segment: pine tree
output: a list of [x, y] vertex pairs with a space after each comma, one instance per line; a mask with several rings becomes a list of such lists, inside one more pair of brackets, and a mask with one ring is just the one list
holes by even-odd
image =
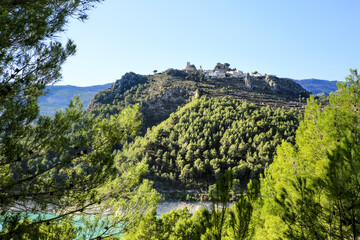
[[[82, 105], [76, 97], [65, 111], [56, 113], [54, 117], [39, 117], [38, 97], [45, 94], [45, 87], [61, 79], [60, 70], [66, 58], [74, 54], [76, 47], [70, 39], [65, 45], [56, 40], [56, 35], [63, 31], [71, 16], [83, 20], [87, 17], [86, 13], [98, 0], [53, 0], [23, 1], [5, 0], [0, 2], [0, 209], [1, 213], [0, 222], [2, 226], [1, 239], [40, 238], [41, 233], [46, 235], [47, 230], [56, 231], [56, 235], [46, 237], [57, 239], [61, 236], [70, 239], [74, 231], [74, 225], [65, 217], [91, 209], [94, 214], [102, 214], [104, 209], [111, 210], [114, 214], [105, 221], [88, 227], [94, 231], [87, 233], [85, 238], [102, 237], [110, 236], [129, 227], [157, 197], [151, 190], [149, 181], [139, 185], [140, 175], [146, 171], [146, 164], [127, 161], [116, 163], [116, 152], [112, 152], [114, 145], [122, 142], [135, 134], [141, 125], [139, 108], [127, 109], [120, 114], [102, 121], [82, 116]], [[54, 215], [47, 219], [42, 213], [51, 211]], [[29, 219], [27, 213], [36, 213], [36, 219]], [[122, 221], [127, 223], [120, 229], [118, 224]], [[67, 230], [70, 223], [72, 230]]]
[[346, 83], [339, 83], [337, 92], [330, 96], [329, 105], [322, 109], [320, 105], [312, 97], [308, 102], [303, 120], [300, 125], [296, 135], [296, 147], [284, 142], [277, 150], [277, 155], [265, 174], [261, 182], [261, 195], [263, 200], [262, 215], [263, 225], [259, 227], [258, 236], [263, 236], [267, 239], [276, 239], [280, 237], [292, 239], [357, 239], [359, 232], [358, 220], [359, 216], [358, 174], [359, 170], [359, 146], [360, 114], [358, 110], [360, 105], [360, 77], [356, 70], [351, 70], [351, 75], [346, 78]]
[[216, 183], [214, 188], [209, 188], [209, 196], [211, 203], [211, 214], [209, 218], [209, 225], [212, 225], [206, 231], [204, 235], [203, 235], [201, 239], [208, 239], [221, 240], [223, 235], [223, 230], [225, 223], [227, 208], [230, 198], [230, 192], [233, 186], [233, 182], [234, 178], [232, 171], [226, 171], [225, 174], [221, 175]]
[[241, 194], [239, 201], [234, 204], [229, 210], [229, 218], [228, 216], [229, 226], [228, 233], [232, 239], [242, 240], [243, 239], [250, 239], [253, 235], [254, 229], [251, 228], [251, 221], [253, 217], [254, 206], [257, 199], [259, 195], [260, 186], [258, 180], [251, 180], [247, 187], [247, 192]]

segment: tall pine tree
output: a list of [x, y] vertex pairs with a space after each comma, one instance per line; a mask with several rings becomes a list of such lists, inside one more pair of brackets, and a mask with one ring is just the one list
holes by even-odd
[[360, 104], [360, 78], [356, 70], [351, 70], [351, 75], [346, 78], [346, 83], [339, 83], [337, 92], [330, 96], [329, 105], [322, 109], [320, 105], [311, 97], [306, 107], [304, 119], [301, 123], [297, 132], [295, 146], [285, 142], [277, 149], [277, 154], [272, 165], [267, 170], [261, 182], [261, 195], [263, 199], [262, 216], [262, 225], [257, 232], [259, 239], [276, 239], [280, 237], [292, 239], [357, 239], [359, 229], [358, 222], [360, 209], [358, 204], [359, 200], [358, 189], [359, 142], [360, 118], [359, 108]]
[[[113, 236], [116, 232], [125, 230], [130, 225], [123, 225], [119, 228], [119, 222], [131, 224], [144, 212], [157, 196], [150, 189], [150, 183], [139, 184], [140, 175], [146, 171], [145, 163], [121, 162], [115, 165], [115, 153], [112, 153], [114, 145], [122, 142], [128, 137], [134, 135], [141, 125], [140, 113], [138, 108], [126, 110], [120, 114], [103, 121], [82, 118], [81, 103], [75, 98], [64, 112], [59, 112], [52, 118], [39, 116], [38, 97], [45, 94], [45, 87], [60, 80], [61, 66], [67, 58], [75, 53], [76, 47], [70, 39], [65, 45], [56, 39], [56, 35], [63, 31], [71, 16], [83, 20], [87, 18], [86, 12], [101, 0], [25, 0], [21, 1], [11, 0], [2, 0], [0, 4], [0, 211], [1, 239], [10, 239], [69, 238], [74, 235], [74, 225], [65, 217], [90, 209], [94, 214], [101, 213], [105, 209], [113, 213], [112, 218], [107, 221], [98, 221], [96, 225], [89, 226], [93, 231], [84, 233], [86, 238]], [[44, 212], [54, 213], [45, 219]], [[29, 218], [28, 213], [36, 213], [35, 217]]]

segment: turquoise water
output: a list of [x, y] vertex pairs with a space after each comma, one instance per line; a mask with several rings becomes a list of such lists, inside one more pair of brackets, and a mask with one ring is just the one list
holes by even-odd
[[[80, 236], [87, 233], [88, 234], [92, 233], [92, 237], [96, 237], [97, 236], [105, 230], [105, 228], [100, 227], [106, 225], [107, 216], [105, 216], [101, 218], [97, 218], [96, 216], [92, 216], [86, 215], [86, 221], [91, 224], [85, 224], [87, 223], [83, 221], [83, 219], [81, 215], [75, 215], [71, 218], [74, 222], [74, 226], [77, 231], [77, 235]], [[54, 218], [58, 215], [50, 213], [44, 214], [33, 214], [29, 213], [27, 214], [22, 214], [21, 218], [26, 218], [26, 217], [33, 220], [39, 219], [39, 217], [42, 219], [49, 219]], [[0, 222], [0, 231], [4, 231], [1, 224]], [[121, 234], [116, 235], [121, 237]], [[90, 226], [90, 228], [86, 228], [88, 227], [86, 225]], [[4, 216], [0, 216], [1, 218], [5, 217]], [[4, 220], [3, 219], [0, 221], [2, 222]]]

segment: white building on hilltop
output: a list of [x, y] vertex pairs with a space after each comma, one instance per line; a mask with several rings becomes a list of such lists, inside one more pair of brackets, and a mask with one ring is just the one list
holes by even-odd
[[232, 77], [245, 77], [245, 75], [242, 71], [238, 70], [234, 70], [230, 71], [227, 71], [226, 74]]
[[225, 78], [226, 76], [225, 72], [221, 71], [212, 71], [208, 72], [205, 72], [205, 77], [210, 78]]

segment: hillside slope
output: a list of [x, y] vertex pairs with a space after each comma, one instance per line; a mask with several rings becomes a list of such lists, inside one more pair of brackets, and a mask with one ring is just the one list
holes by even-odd
[[198, 72], [188, 73], [181, 70], [170, 69], [162, 73], [153, 75], [140, 75], [133, 73], [127, 73], [121, 79], [116, 81], [111, 87], [100, 92], [94, 96], [89, 105], [89, 113], [105, 117], [118, 112], [125, 107], [135, 104], [140, 104], [144, 122], [143, 133], [149, 128], [158, 124], [165, 120], [180, 107], [191, 101], [194, 98], [205, 95], [209, 97], [230, 97], [234, 99], [246, 100], [259, 106], [271, 106], [275, 108], [283, 108], [287, 109], [294, 108], [300, 110], [303, 106], [305, 102], [305, 98], [309, 96], [308, 92], [298, 84], [290, 79], [280, 78], [270, 75], [257, 77], [251, 76], [241, 77], [215, 78], [205, 79], [203, 75]]
[[283, 140], [294, 143], [295, 132], [298, 126], [298, 116], [295, 111], [286, 111], [282, 109], [273, 110], [269, 107], [259, 107], [244, 101], [227, 98], [214, 98], [202, 97], [187, 104], [160, 124], [148, 131], [144, 137], [139, 137], [133, 142], [124, 146], [123, 150], [117, 154], [117, 161], [136, 160], [146, 159], [149, 165], [149, 172], [145, 177], [155, 181], [155, 187], [162, 193], [179, 189], [197, 189], [207, 190], [208, 186], [214, 183], [217, 177], [228, 169], [232, 169], [235, 177], [239, 183], [244, 185], [251, 179], [258, 179], [260, 174], [272, 161], [276, 147]]
[[[80, 100], [82, 100], [84, 104], [84, 109], [88, 109], [87, 108], [92, 98], [99, 92], [112, 86], [112, 82], [108, 84], [91, 86], [85, 87], [80, 87], [68, 85], [64, 86], [49, 86], [48, 88], [49, 92], [44, 96], [39, 97], [39, 105], [41, 110], [41, 115], [53, 115], [57, 110], [65, 108], [69, 103], [70, 99], [75, 95], [80, 95]], [[307, 91], [311, 92], [316, 95], [316, 94], [323, 93], [328, 94], [337, 90], [336, 81], [332, 81], [315, 79], [306, 79], [302, 80], [293, 80], [297, 83], [303, 87]], [[174, 109], [171, 109], [172, 112], [178, 108], [174, 106]], [[182, 104], [186, 102], [184, 98]], [[221, 90], [223, 94], [224, 93], [224, 89]], [[244, 95], [244, 99], [246, 98]]]

